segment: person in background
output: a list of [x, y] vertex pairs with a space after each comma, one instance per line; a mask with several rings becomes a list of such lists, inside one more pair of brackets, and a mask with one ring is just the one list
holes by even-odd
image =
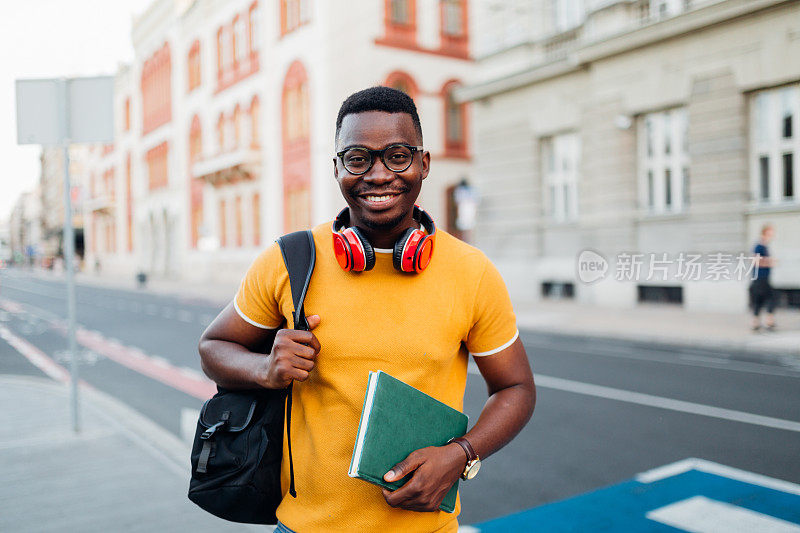
[[774, 227], [770, 224], [765, 224], [762, 228], [760, 238], [754, 248], [753, 252], [756, 256], [757, 275], [750, 285], [750, 298], [753, 314], [753, 320], [752, 327], [753, 331], [759, 331], [762, 327], [760, 316], [761, 309], [766, 308], [766, 329], [770, 331], [774, 330], [776, 326], [774, 317], [775, 299], [774, 291], [770, 283], [770, 272], [775, 263], [775, 259], [769, 253], [768, 246], [774, 236]]

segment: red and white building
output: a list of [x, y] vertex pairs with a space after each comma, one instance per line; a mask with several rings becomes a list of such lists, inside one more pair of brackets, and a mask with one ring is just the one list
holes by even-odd
[[344, 204], [332, 174], [335, 122], [340, 103], [353, 92], [377, 84], [400, 88], [415, 98], [422, 121], [426, 148], [432, 152], [432, 166], [420, 202], [444, 228], [454, 227], [453, 188], [463, 179], [470, 179], [472, 141], [469, 104], [455, 103], [452, 90], [471, 81], [471, 6], [467, 0], [354, 0], [346, 3], [317, 0], [156, 0], [134, 23], [132, 34], [136, 60], [117, 74], [115, 144], [95, 150], [89, 166], [90, 198], [86, 205], [87, 261], [102, 264], [104, 271], [127, 275], [143, 269], [152, 275], [195, 280], [238, 280], [257, 253], [281, 234], [331, 219]]

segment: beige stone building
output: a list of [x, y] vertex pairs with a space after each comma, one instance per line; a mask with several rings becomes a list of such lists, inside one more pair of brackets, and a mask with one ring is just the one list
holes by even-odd
[[344, 205], [332, 174], [335, 121], [340, 103], [351, 93], [373, 85], [389, 85], [410, 93], [417, 102], [425, 134], [425, 145], [434, 160], [421, 202], [445, 229], [452, 226], [452, 192], [459, 181], [470, 176], [472, 144], [468, 106], [452, 99], [453, 90], [467, 82], [472, 71], [473, 3], [466, 0], [359, 0], [345, 3], [307, 0], [155, 0], [132, 24], [135, 60], [117, 74], [115, 102], [116, 131], [114, 147], [93, 151], [86, 207], [87, 256], [90, 264], [101, 263], [104, 272], [130, 277], [138, 269], [160, 277], [224, 281], [237, 281], [259, 252], [281, 234], [331, 220]]
[[[773, 223], [777, 235], [770, 249], [779, 262], [772, 272], [772, 284], [781, 290], [782, 302], [797, 306], [800, 289], [800, 163], [800, 2], [773, 0], [650, 0], [541, 0], [480, 3], [477, 81], [456, 96], [473, 104], [475, 123], [475, 178], [481, 197], [475, 241], [498, 263], [518, 301], [534, 302], [543, 297], [571, 297], [583, 303], [624, 307], [651, 301], [679, 303], [691, 310], [745, 311], [751, 252], [764, 223]], [[592, 283], [584, 283], [593, 258], [598, 269], [607, 260], [606, 273]]]

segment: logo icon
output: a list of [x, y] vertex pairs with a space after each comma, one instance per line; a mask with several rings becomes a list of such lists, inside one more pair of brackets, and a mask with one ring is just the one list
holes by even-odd
[[609, 264], [607, 260], [600, 254], [592, 250], [587, 249], [580, 252], [577, 259], [577, 274], [580, 281], [587, 284], [595, 282], [604, 278], [608, 272]]

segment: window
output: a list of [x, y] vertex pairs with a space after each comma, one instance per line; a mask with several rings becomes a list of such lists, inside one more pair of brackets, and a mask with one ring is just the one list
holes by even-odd
[[235, 196], [234, 206], [236, 246], [241, 247], [243, 243], [243, 227], [242, 204], [242, 196]]
[[411, 15], [409, 3], [409, 0], [389, 0], [390, 7], [389, 18], [392, 24], [399, 25], [411, 25]]
[[467, 6], [463, 0], [442, 0], [442, 34], [455, 37], [464, 35], [465, 31], [464, 8]]
[[690, 7], [690, 2], [687, 0], [650, 0], [650, 17], [654, 19], [659, 19], [674, 16], [686, 10]]
[[142, 69], [141, 89], [142, 95], [143, 133], [146, 134], [171, 120], [171, 62], [169, 45], [166, 43], [145, 62]]
[[445, 155], [457, 157], [467, 157], [467, 149], [466, 104], [457, 102], [453, 95], [453, 90], [459, 86], [459, 82], [453, 81], [446, 84], [442, 90], [444, 113], [445, 151]]
[[254, 96], [251, 102], [249, 115], [250, 114], [251, 135], [250, 142], [251, 148], [256, 149], [260, 146], [259, 119], [260, 121], [260, 103], [258, 97]]
[[260, 25], [259, 20], [260, 12], [257, 3], [253, 3], [249, 9], [248, 15], [249, 31], [248, 35], [249, 39], [249, 50], [251, 54], [258, 51], [260, 39]]
[[201, 69], [200, 48], [200, 44], [197, 39], [191, 46], [188, 56], [188, 91], [190, 92], [201, 85]]
[[286, 138], [290, 142], [308, 137], [308, 101], [307, 86], [304, 82], [303, 84], [287, 89], [285, 96]]
[[153, 148], [146, 153], [146, 162], [148, 169], [148, 181], [150, 190], [161, 188], [166, 186], [168, 182], [168, 147], [167, 142], [164, 142]]
[[417, 86], [413, 78], [405, 72], [399, 71], [394, 71], [387, 77], [383, 84], [384, 86], [393, 88], [401, 91], [409, 95], [412, 99], [416, 98], [418, 91]]
[[234, 110], [233, 115], [233, 126], [234, 132], [233, 136], [234, 144], [234, 149], [239, 149], [242, 145], [241, 139], [242, 129], [242, 123], [241, 110], [238, 103]]
[[650, 213], [680, 212], [686, 209], [689, 203], [689, 184], [690, 180], [688, 146], [688, 118], [685, 108], [678, 108], [667, 111], [647, 114], [639, 118], [639, 164], [640, 204]]
[[283, 35], [293, 31], [302, 25], [310, 21], [310, 0], [281, 0], [281, 34]]
[[236, 68], [245, 60], [248, 44], [245, 21], [239, 16], [235, 16], [233, 23], [233, 52], [234, 68]]
[[580, 157], [580, 146], [577, 134], [573, 133], [568, 133], [542, 139], [541, 147], [545, 204], [547, 217], [554, 222], [569, 222], [577, 220], [578, 214], [578, 193], [577, 189]]
[[797, 118], [800, 113], [800, 83], [789, 86], [757, 92], [751, 99], [751, 189], [758, 202], [764, 204], [775, 204], [799, 201], [796, 193], [797, 159], [796, 155], [800, 150], [800, 137], [797, 133]]
[[225, 144], [226, 140], [225, 132], [226, 122], [224, 114], [220, 113], [217, 123], [217, 132], [218, 152], [221, 153], [227, 149]]
[[384, 0], [385, 18], [384, 17], [385, 26], [385, 35], [383, 39], [378, 39], [378, 43], [392, 46], [411, 47], [416, 47], [416, 0]]
[[126, 158], [125, 169], [126, 204], [127, 252], [133, 252], [133, 209], [132, 186], [132, 162], [130, 153], [128, 153]]
[[192, 120], [190, 129], [189, 150], [189, 154], [190, 162], [194, 162], [200, 159], [202, 154], [202, 134], [199, 117], [195, 115]]
[[124, 131], [129, 131], [131, 127], [131, 102], [130, 97], [127, 97], [124, 102], [124, 106], [123, 111], [124, 119], [123, 123]]

